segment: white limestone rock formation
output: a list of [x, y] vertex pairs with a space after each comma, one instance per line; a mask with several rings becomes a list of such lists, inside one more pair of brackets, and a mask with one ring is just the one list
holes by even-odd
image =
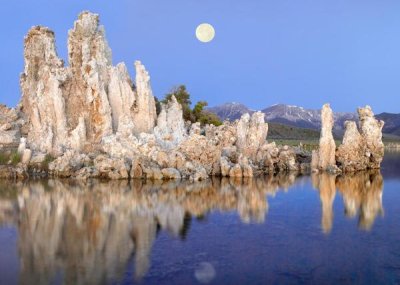
[[4, 147], [14, 147], [18, 144], [21, 137], [20, 127], [24, 123], [22, 119], [19, 118], [17, 110], [13, 108], [9, 108], [4, 105], [0, 104], [0, 149]]
[[18, 141], [20, 137], [18, 130], [9, 130], [7, 131], [0, 131], [0, 148], [7, 146], [12, 146], [18, 144]]
[[89, 157], [85, 154], [70, 150], [67, 150], [64, 154], [53, 161], [49, 165], [49, 170], [50, 174], [59, 177], [71, 177], [75, 176], [75, 173], [84, 167], [89, 165], [91, 161]]
[[157, 121], [157, 125], [154, 129], [154, 133], [158, 143], [163, 147], [167, 149], [171, 149], [178, 146], [187, 136], [187, 132], [185, 128], [185, 125], [182, 114], [182, 106], [178, 102], [174, 96], [172, 96], [170, 101], [167, 104], [163, 104], [161, 112], [158, 117]]
[[80, 117], [78, 123], [78, 124], [75, 129], [71, 131], [71, 133], [69, 143], [70, 148], [73, 149], [80, 151], [84, 148], [86, 141], [86, 127], [85, 122], [83, 117]]
[[370, 106], [358, 109], [359, 121], [359, 129], [355, 121], [345, 121], [345, 132], [342, 143], [337, 149], [332, 134], [333, 118], [332, 111], [327, 103], [325, 104], [321, 111], [322, 124], [319, 151], [313, 151], [312, 158], [311, 167], [313, 171], [344, 172], [351, 172], [363, 170], [380, 168], [384, 153], [384, 145], [382, 141], [382, 129], [385, 123], [375, 118]]
[[[86, 147], [91, 148], [101, 143], [103, 138], [114, 134], [120, 129], [137, 134], [144, 132], [151, 133], [155, 124], [156, 116], [155, 102], [150, 85], [150, 77], [141, 62], [135, 62], [136, 72], [136, 90], [128, 73], [126, 66], [122, 63], [112, 67], [111, 51], [108, 45], [103, 27], [99, 25], [99, 15], [88, 12], [82, 12], [68, 35], [68, 55], [69, 67], [65, 67], [62, 61], [56, 54], [54, 33], [50, 29], [43, 27], [35, 27], [31, 29], [25, 39], [25, 67], [21, 79], [22, 94], [21, 111], [27, 120], [28, 132], [28, 144], [33, 150], [50, 153], [57, 156], [61, 155], [68, 149], [81, 150]], [[120, 122], [131, 122], [123, 128], [119, 127]], [[127, 126], [132, 129], [126, 130]]]
[[232, 165], [234, 166], [230, 169], [229, 173], [229, 177], [240, 178], [244, 177], [243, 176], [243, 172], [241, 167], [240, 164], [236, 163], [238, 164]]
[[270, 174], [278, 172], [298, 172], [305, 168], [304, 164], [301, 159], [298, 158], [298, 150], [292, 147], [286, 145], [282, 146], [277, 146], [275, 142], [265, 143], [258, 151], [256, 157], [256, 168], [257, 172], [262, 173], [270, 173]]
[[314, 155], [313, 158], [318, 160], [318, 162], [313, 161], [312, 165], [317, 165], [319, 170], [333, 172], [337, 171], [335, 156], [336, 146], [333, 136], [332, 131], [334, 123], [334, 119], [332, 110], [329, 104], [324, 104], [321, 110], [321, 130], [318, 155]]
[[131, 168], [130, 164], [125, 160], [123, 159], [117, 159], [108, 157], [103, 155], [98, 155], [94, 160], [94, 165], [95, 167], [99, 172], [100, 177], [102, 177], [114, 180], [119, 179], [125, 179], [129, 178], [129, 175]]
[[274, 172], [274, 171], [277, 166], [278, 161], [279, 157], [279, 149], [274, 141], [270, 143], [265, 143], [260, 149], [257, 154], [256, 161], [262, 169], [263, 168], [264, 168], [268, 170], [268, 172]]
[[384, 146], [382, 140], [382, 130], [384, 123], [383, 121], [379, 121], [373, 117], [374, 115], [369, 105], [364, 108], [358, 108], [360, 131], [359, 131], [355, 122], [351, 121], [345, 122], [345, 132], [342, 143], [339, 147], [336, 153], [336, 159], [338, 164], [343, 171], [348, 172], [360, 171], [360, 170], [380, 168], [384, 153]]
[[132, 164], [130, 172], [130, 177], [133, 179], [138, 179], [143, 178], [143, 171], [141, 165], [141, 161], [140, 163], [139, 159], [134, 159], [136, 160], [132, 160]]
[[250, 164], [249, 159], [245, 156], [241, 154], [238, 159], [239, 164], [242, 170], [242, 176], [245, 177], [253, 177], [253, 169], [251, 165]]
[[361, 170], [361, 169], [366, 168], [367, 160], [365, 143], [363, 138], [359, 132], [357, 126], [356, 122], [352, 121], [345, 121], [345, 131], [342, 143], [339, 147], [336, 153], [336, 159], [341, 168], [346, 172]]
[[186, 159], [190, 161], [194, 161], [204, 167], [208, 175], [212, 175], [213, 171], [220, 168], [218, 164], [221, 156], [222, 147], [218, 143], [217, 139], [209, 139], [205, 136], [195, 134], [190, 136], [182, 142], [179, 146], [178, 151], [184, 155]]
[[21, 88], [22, 92], [21, 111], [25, 116], [29, 125], [28, 142], [32, 148], [49, 152], [53, 151], [60, 153], [63, 151], [58, 147], [65, 143], [67, 135], [67, 125], [65, 109], [65, 99], [62, 94], [61, 85], [66, 79], [66, 70], [64, 69], [62, 60], [58, 58], [56, 51], [54, 33], [48, 28], [36, 26], [31, 29], [25, 39], [25, 45], [24, 56], [25, 66], [23, 74], [21, 76]]
[[162, 174], [165, 180], [166, 179], [181, 179], [181, 175], [179, 171], [177, 169], [173, 168], [165, 168], [161, 170]]
[[318, 168], [319, 164], [319, 151], [317, 150], [312, 150], [311, 163], [310, 168], [311, 166], [311, 171], [314, 172], [318, 172], [319, 166]]
[[368, 164], [368, 168], [374, 169], [379, 168], [384, 156], [384, 145], [382, 141], [382, 131], [384, 124], [384, 122], [376, 119], [372, 110], [370, 106], [366, 106], [366, 107], [358, 109], [358, 113], [360, 122], [360, 130], [361, 134], [365, 141], [367, 150], [367, 156], [369, 159]]
[[30, 161], [32, 157], [32, 151], [29, 149], [25, 149], [22, 154], [21, 159], [21, 163], [25, 165], [29, 164]]
[[157, 119], [156, 106], [150, 83], [150, 77], [148, 73], [143, 65], [140, 61], [135, 61], [136, 75], [136, 87], [137, 99], [135, 103], [135, 110], [133, 114], [133, 120], [135, 123], [135, 131], [140, 132], [150, 133], [153, 131]]
[[[68, 38], [68, 44], [69, 76], [65, 83], [66, 87], [65, 97], [67, 102], [66, 107], [66, 113], [68, 120], [69, 127], [74, 130], [77, 125], [80, 117], [84, 116], [87, 126], [87, 137], [89, 142], [96, 143], [100, 141], [103, 136], [111, 134], [113, 130], [112, 119], [112, 108], [116, 111], [114, 116], [119, 116], [118, 111], [123, 108], [123, 103], [119, 106], [111, 106], [108, 91], [109, 86], [112, 81], [110, 77], [116, 77], [117, 69], [110, 73], [112, 64], [111, 51], [106, 40], [103, 27], [99, 27], [99, 16], [88, 12], [84, 12], [79, 15], [78, 19], [74, 24], [74, 28], [69, 31]], [[120, 98], [124, 98], [124, 95], [130, 96], [119, 91]], [[117, 94], [110, 92], [115, 98]], [[133, 100], [130, 102], [125, 102], [128, 106]], [[122, 81], [121, 85], [128, 84]], [[133, 96], [133, 92], [129, 95]]]
[[224, 177], [230, 176], [229, 175], [230, 171], [232, 167], [232, 165], [228, 158], [224, 156], [223, 155], [220, 159], [221, 172], [221, 176]]
[[292, 148], [288, 146], [284, 146], [279, 150], [279, 154], [277, 164], [279, 170], [282, 171], [297, 171], [299, 170], [299, 166], [297, 161], [296, 160], [296, 155]]
[[268, 131], [268, 125], [264, 120], [264, 114], [260, 112], [254, 112], [251, 116], [247, 113], [243, 115], [239, 120], [233, 123], [225, 122], [222, 126], [206, 129], [206, 137], [210, 140], [215, 140], [215, 146], [219, 149], [221, 157], [215, 162], [219, 167], [220, 171], [220, 175], [232, 177], [252, 177], [254, 173], [259, 167], [258, 162], [263, 159], [265, 153], [261, 154], [263, 146], [266, 144], [266, 139]]
[[259, 112], [254, 112], [251, 117], [248, 113], [243, 115], [237, 124], [237, 138], [236, 145], [239, 151], [250, 159], [255, 160], [257, 152], [261, 146], [265, 143], [268, 131], [268, 124], [264, 120], [265, 113]]
[[0, 131], [7, 131], [13, 129], [14, 129], [21, 123], [19, 120], [18, 111], [14, 108], [9, 108], [6, 106], [2, 104], [0, 104]]

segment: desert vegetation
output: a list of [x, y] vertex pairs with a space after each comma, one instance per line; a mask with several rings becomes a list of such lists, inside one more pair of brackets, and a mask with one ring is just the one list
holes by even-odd
[[157, 111], [161, 110], [161, 103], [167, 104], [171, 100], [173, 95], [182, 106], [183, 116], [184, 120], [193, 123], [199, 122], [203, 125], [210, 124], [217, 126], [222, 125], [220, 118], [215, 114], [204, 109], [209, 104], [205, 101], [198, 101], [191, 109], [192, 102], [190, 98], [190, 94], [187, 89], [185, 85], [180, 85], [173, 88], [165, 97], [161, 102], [156, 100], [157, 107]]

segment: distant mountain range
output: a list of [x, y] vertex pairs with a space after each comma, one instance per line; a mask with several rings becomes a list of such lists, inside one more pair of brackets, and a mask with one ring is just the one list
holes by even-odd
[[220, 120], [228, 120], [233, 121], [240, 118], [243, 114], [247, 113], [251, 114], [255, 112], [255, 110], [252, 110], [243, 104], [234, 102], [230, 103], [225, 103], [225, 104], [207, 108], [207, 110], [214, 113], [219, 116]]
[[[266, 122], [282, 124], [299, 128], [319, 130], [321, 125], [320, 110], [308, 109], [296, 106], [281, 104], [277, 104], [261, 110], [265, 115]], [[251, 114], [256, 111], [250, 109], [244, 105], [239, 103], [228, 103], [210, 108], [208, 110], [218, 115], [223, 120], [235, 120], [240, 118], [245, 113], [249, 113]], [[381, 113], [375, 116], [379, 119], [385, 121], [383, 132], [387, 134], [400, 136], [400, 114]], [[336, 112], [334, 115], [335, 122], [334, 131], [339, 136], [343, 134], [344, 126], [344, 121], [349, 120], [358, 121], [358, 116], [356, 113]]]
[[383, 129], [384, 133], [400, 136], [400, 114], [385, 113], [381, 113], [381, 114], [376, 115], [377, 118], [384, 121], [385, 123], [384, 127]]

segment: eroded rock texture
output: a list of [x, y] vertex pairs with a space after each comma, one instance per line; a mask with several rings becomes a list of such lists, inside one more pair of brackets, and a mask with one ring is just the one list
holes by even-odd
[[152, 132], [156, 119], [156, 110], [147, 72], [140, 62], [135, 62], [136, 72], [136, 89], [135, 89], [124, 64], [112, 65], [111, 51], [106, 40], [103, 27], [99, 26], [99, 16], [88, 12], [83, 12], [75, 23], [74, 28], [69, 31], [68, 44], [68, 55], [69, 67], [64, 67], [63, 61], [58, 58], [56, 51], [54, 33], [46, 27], [35, 27], [31, 29], [25, 39], [25, 68], [21, 78], [22, 93], [21, 110], [26, 117], [29, 125], [28, 143], [32, 149], [57, 155], [62, 154], [66, 148], [82, 150], [86, 147], [90, 148], [101, 142], [102, 138], [117, 132], [121, 121], [131, 121], [131, 132]]
[[9, 147], [15, 147], [19, 142], [21, 136], [20, 127], [24, 124], [23, 120], [19, 118], [19, 115], [17, 110], [13, 108], [9, 108], [4, 105], [0, 104], [0, 148]]
[[185, 125], [182, 114], [183, 114], [182, 107], [177, 101], [173, 95], [170, 101], [166, 105], [162, 105], [162, 110], [158, 117], [157, 121], [157, 125], [154, 130], [154, 133], [158, 142], [165, 148], [172, 148], [177, 146], [183, 141], [185, 137], [187, 132], [185, 128]]
[[329, 104], [324, 104], [321, 110], [321, 131], [319, 145], [319, 150], [318, 154], [313, 157], [319, 162], [314, 162], [314, 166], [316, 164], [319, 170], [328, 170], [336, 168], [335, 154], [336, 146], [333, 136], [332, 131], [334, 123], [334, 119], [332, 110]]
[[246, 156], [254, 160], [256, 155], [259, 149], [265, 142], [267, 136], [268, 130], [268, 125], [264, 119], [265, 114], [260, 112], [256, 112], [251, 116], [248, 114], [244, 114], [239, 121], [237, 125], [237, 140], [236, 144], [239, 150]]
[[324, 105], [321, 111], [322, 122], [321, 137], [318, 151], [313, 151], [312, 156], [311, 168], [315, 171], [321, 170], [335, 173], [341, 171], [348, 172], [352, 172], [369, 169], [375, 169], [380, 168], [384, 153], [384, 145], [382, 141], [382, 130], [384, 122], [380, 121], [375, 118], [370, 106], [358, 109], [359, 121], [359, 129], [356, 122], [350, 121], [345, 121], [345, 131], [342, 143], [336, 150], [335, 142], [332, 133], [333, 120], [332, 111], [328, 105]]
[[383, 159], [384, 151], [384, 146], [382, 140], [382, 130], [384, 123], [383, 121], [378, 121], [375, 117], [370, 107], [366, 106], [365, 108], [358, 108], [360, 130], [358, 130], [356, 122], [348, 121], [345, 124], [345, 132], [342, 144], [339, 147], [336, 153], [336, 160], [343, 171], [350, 172], [368, 169], [374, 169], [379, 168]]

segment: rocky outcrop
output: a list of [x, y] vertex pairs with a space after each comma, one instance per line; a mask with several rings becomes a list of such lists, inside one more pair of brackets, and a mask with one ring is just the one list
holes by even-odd
[[75, 176], [75, 173], [81, 169], [91, 164], [91, 159], [87, 155], [76, 152], [71, 150], [67, 150], [64, 154], [53, 161], [49, 165], [49, 173], [58, 177], [68, 177]]
[[336, 153], [336, 159], [339, 166], [344, 172], [351, 172], [369, 169], [374, 169], [379, 168], [383, 159], [384, 151], [384, 146], [382, 140], [382, 130], [384, 122], [376, 119], [370, 107], [366, 106], [365, 108], [358, 108], [360, 131], [359, 131], [355, 122], [349, 121], [345, 122], [345, 132], [342, 143], [339, 147]]
[[91, 148], [102, 141], [103, 137], [111, 135], [120, 129], [119, 125], [121, 121], [131, 121], [131, 131], [136, 133], [151, 132], [155, 126], [156, 116], [155, 104], [150, 85], [150, 79], [143, 65], [139, 62], [135, 62], [136, 72], [136, 88], [135, 88], [123, 63], [112, 67], [111, 51], [106, 40], [104, 30], [99, 24], [99, 16], [88, 12], [83, 12], [75, 23], [74, 28], [69, 31], [68, 44], [68, 54], [69, 66], [65, 67], [56, 52], [54, 32], [44, 27], [35, 27], [31, 29], [25, 39], [25, 68], [21, 78], [22, 93], [21, 110], [26, 118], [29, 127], [28, 144], [34, 150], [60, 155], [67, 149], [81, 150], [85, 147]]
[[31, 29], [25, 39], [24, 59], [25, 63], [24, 73], [21, 76], [21, 87], [22, 93], [21, 110], [27, 120], [29, 126], [28, 141], [31, 147], [40, 151], [60, 153], [62, 152], [61, 146], [67, 141], [67, 118], [65, 110], [65, 99], [62, 93], [61, 87], [62, 83], [66, 80], [67, 72], [64, 67], [62, 60], [58, 58], [56, 51], [54, 34], [50, 29], [38, 26]]
[[135, 104], [136, 108], [133, 114], [133, 120], [135, 123], [135, 130], [138, 132], [143, 132], [148, 133], [152, 132], [156, 122], [157, 118], [156, 108], [155, 101], [152, 91], [150, 83], [150, 77], [144, 66], [142, 65], [140, 61], [135, 61], [136, 75], [136, 85], [137, 99]]
[[179, 171], [177, 169], [173, 168], [163, 168], [161, 172], [164, 178], [167, 179], [181, 179], [181, 175]]
[[321, 137], [318, 151], [313, 151], [311, 167], [313, 171], [317, 171], [321, 170], [336, 173], [341, 171], [348, 172], [353, 172], [363, 170], [380, 168], [384, 153], [384, 145], [382, 141], [382, 130], [384, 122], [376, 119], [370, 107], [360, 108], [358, 110], [360, 130], [355, 121], [345, 121], [345, 131], [342, 143], [336, 150], [335, 142], [332, 135], [332, 130], [333, 120], [332, 111], [328, 105], [324, 105], [321, 111], [322, 121]]
[[329, 104], [324, 104], [321, 110], [321, 130], [318, 153], [314, 153], [313, 157], [314, 161], [312, 164], [320, 170], [327, 171], [335, 171], [336, 167], [335, 155], [336, 145], [333, 136], [332, 131], [334, 123], [333, 113], [331, 108]]
[[236, 143], [238, 150], [246, 156], [254, 160], [259, 149], [265, 142], [267, 137], [268, 129], [268, 124], [264, 120], [265, 113], [260, 112], [256, 112], [251, 116], [247, 113], [243, 115], [237, 124], [237, 141]]
[[336, 153], [336, 159], [339, 164], [344, 171], [355, 171], [360, 170], [366, 168], [367, 162], [366, 150], [366, 146], [363, 138], [359, 132], [357, 126], [356, 122], [352, 121], [345, 121], [345, 132], [342, 143], [339, 147]]
[[154, 133], [157, 140], [160, 145], [165, 148], [169, 149], [173, 148], [177, 146], [184, 140], [187, 135], [183, 118], [182, 106], [179, 104], [173, 95], [171, 99], [167, 104], [163, 104], [161, 112], [158, 117], [157, 121], [157, 125], [154, 129]]
[[375, 118], [370, 106], [366, 106], [366, 107], [358, 109], [359, 121], [361, 133], [362, 137], [364, 138], [367, 150], [367, 155], [369, 158], [369, 163], [368, 168], [379, 168], [384, 156], [384, 145], [382, 141], [382, 131], [384, 124], [384, 122]]
[[17, 110], [13, 108], [9, 108], [4, 105], [0, 105], [0, 148], [14, 147], [18, 144], [21, 137], [20, 127], [24, 124], [24, 121], [20, 118]]

